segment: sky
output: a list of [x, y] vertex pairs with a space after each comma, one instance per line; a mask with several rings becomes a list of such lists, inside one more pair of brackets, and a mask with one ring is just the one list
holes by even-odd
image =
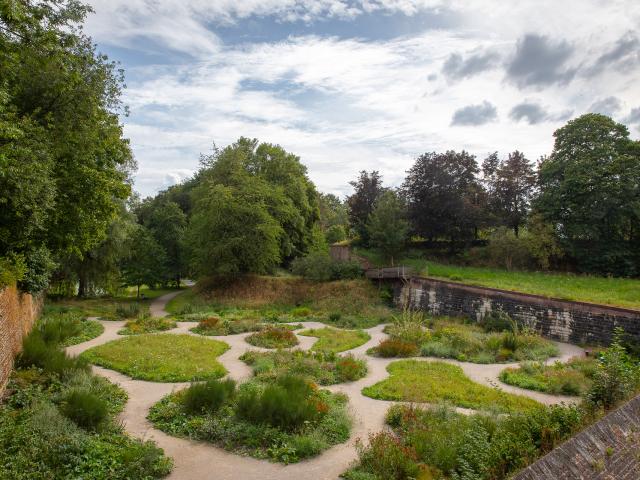
[[521, 0], [516, 2], [465, 0], [89, 0], [95, 11], [88, 19], [84, 30], [94, 39], [100, 52], [121, 63], [126, 75], [125, 101], [131, 113], [122, 119], [138, 165], [134, 187], [144, 198], [191, 176], [198, 169], [200, 154], [211, 153], [214, 144], [221, 148], [244, 136], [279, 145], [300, 157], [319, 191], [344, 196], [360, 170], [379, 170], [387, 186], [399, 186], [416, 157], [426, 151], [467, 150], [481, 160], [493, 150], [503, 155], [518, 148], [532, 161], [552, 151], [554, 131], [572, 118], [587, 112], [604, 113], [627, 125], [634, 139], [640, 135], [640, 2], [612, 0]]

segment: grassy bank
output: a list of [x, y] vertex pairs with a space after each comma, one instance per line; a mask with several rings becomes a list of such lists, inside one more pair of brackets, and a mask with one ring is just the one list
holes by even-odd
[[[574, 301], [580, 301], [615, 306], [640, 310], [640, 280], [635, 279], [615, 278], [545, 272], [510, 271], [491, 268], [450, 265], [436, 262], [422, 258], [417, 252], [402, 259], [397, 263], [413, 267], [421, 275], [475, 285], [521, 292]], [[384, 264], [376, 252], [358, 249], [357, 253], [368, 259], [375, 265]]]

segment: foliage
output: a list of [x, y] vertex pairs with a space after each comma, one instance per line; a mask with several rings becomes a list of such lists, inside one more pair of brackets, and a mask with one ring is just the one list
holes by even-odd
[[516, 150], [505, 159], [500, 161], [496, 152], [490, 155], [482, 163], [483, 179], [487, 189], [487, 205], [490, 212], [495, 218], [497, 224], [507, 227], [513, 230], [515, 237], [519, 237], [519, 229], [526, 221], [537, 180], [533, 166], [526, 158], [523, 153]]
[[230, 347], [225, 343], [188, 335], [160, 334], [131, 336], [94, 347], [82, 353], [80, 358], [100, 366], [118, 371], [135, 379], [163, 382], [175, 382], [204, 380], [223, 377], [227, 370], [215, 359]]
[[202, 383], [195, 383], [185, 390], [181, 398], [182, 405], [187, 413], [192, 414], [211, 412], [215, 412], [232, 399], [236, 392], [236, 382], [230, 379], [222, 381], [213, 379]]
[[582, 395], [590, 389], [593, 377], [596, 371], [596, 360], [592, 358], [584, 358], [574, 357], [565, 363], [557, 362], [551, 365], [546, 365], [542, 362], [524, 362], [517, 368], [508, 368], [500, 372], [499, 378], [504, 383], [522, 388], [545, 392], [553, 394], [572, 395]]
[[509, 271], [515, 269], [527, 269], [535, 265], [535, 260], [529, 250], [528, 236], [521, 235], [517, 237], [512, 231], [506, 229], [506, 227], [501, 227], [492, 232], [489, 238], [489, 243], [486, 250], [491, 265], [496, 267], [503, 268]]
[[122, 261], [121, 265], [122, 281], [125, 286], [135, 286], [139, 289], [142, 285], [147, 285], [154, 286], [161, 283], [165, 275], [164, 265], [166, 262], [166, 255], [164, 250], [156, 240], [147, 228], [141, 225], [136, 225], [131, 234], [127, 242], [127, 248], [128, 254]]
[[[123, 408], [128, 396], [121, 388], [85, 370], [76, 370], [61, 377], [58, 373], [35, 368], [17, 368], [12, 374], [3, 399], [3, 405], [0, 411], [0, 479], [43, 480], [55, 478], [90, 478], [98, 480], [121, 480], [136, 478], [148, 480], [162, 478], [170, 472], [172, 463], [153, 442], [134, 439], [127, 436], [115, 417]], [[86, 428], [79, 428], [74, 421]]]
[[[269, 386], [250, 381], [240, 386], [237, 395], [216, 411], [197, 414], [185, 414], [181, 401], [182, 392], [167, 396], [151, 408], [148, 418], [158, 428], [170, 434], [211, 442], [218, 446], [237, 453], [284, 463], [292, 463], [317, 455], [331, 446], [348, 440], [352, 422], [347, 412], [346, 397], [301, 385], [298, 381], [282, 380]], [[314, 420], [310, 422], [299, 422], [301, 412], [307, 411], [308, 404], [313, 407], [308, 413]], [[254, 398], [265, 404], [265, 410], [260, 410], [248, 401]], [[251, 418], [245, 421], [240, 414], [239, 402], [247, 402], [242, 408], [242, 412]], [[288, 428], [275, 427], [271, 424], [284, 425]], [[279, 391], [292, 391], [292, 395]], [[309, 395], [301, 400], [299, 395]], [[271, 392], [279, 393], [265, 393], [269, 387]]]
[[354, 381], [364, 377], [367, 372], [366, 362], [351, 355], [339, 356], [332, 352], [319, 352], [296, 350], [281, 350], [274, 352], [265, 352], [247, 351], [239, 358], [252, 367], [255, 376], [258, 380], [270, 382], [284, 375], [294, 375], [302, 377], [308, 381], [323, 385], [330, 385], [350, 381]]
[[534, 409], [540, 406], [537, 402], [526, 397], [511, 394], [473, 382], [465, 375], [460, 367], [451, 364], [435, 361], [400, 360], [392, 363], [387, 367], [390, 377], [362, 390], [363, 395], [378, 399], [400, 401], [435, 403], [442, 401], [450, 402], [456, 406], [475, 409], [492, 409], [498, 412], [510, 412]]
[[371, 338], [369, 334], [361, 330], [349, 330], [337, 329], [329, 327], [325, 327], [321, 329], [311, 329], [300, 332], [299, 335], [317, 337], [319, 340], [310, 348], [314, 351], [331, 352], [339, 352], [352, 349], [364, 344]]
[[295, 346], [299, 343], [295, 334], [289, 329], [281, 327], [269, 326], [268, 327], [245, 338], [246, 341], [252, 345], [264, 348], [286, 348]]
[[460, 152], [448, 151], [440, 155], [434, 152], [424, 154], [418, 157], [409, 171], [401, 189], [408, 203], [408, 213], [413, 233], [428, 239], [443, 238], [454, 240], [473, 238], [480, 220], [481, 210], [478, 200], [481, 189], [476, 178], [479, 169], [474, 156], [464, 151]]
[[222, 274], [231, 275], [246, 273], [267, 273], [283, 261], [308, 253], [313, 243], [314, 226], [319, 218], [315, 188], [306, 175], [306, 168], [300, 163], [299, 158], [278, 146], [241, 137], [237, 142], [203, 159], [203, 167], [198, 176], [198, 186], [194, 189], [195, 203], [187, 233], [187, 240], [195, 272], [200, 275]]
[[624, 332], [619, 326], [615, 332], [613, 341], [609, 347], [602, 352], [598, 360], [597, 367], [593, 377], [593, 383], [587, 394], [587, 399], [593, 406], [607, 410], [618, 404], [640, 388], [640, 363], [630, 357], [622, 343]]
[[83, 319], [80, 314], [73, 312], [46, 312], [40, 320], [36, 328], [40, 330], [42, 336], [46, 343], [59, 344], [64, 347], [85, 342], [94, 338], [100, 335], [104, 332], [104, 328], [100, 322], [93, 320]]
[[31, 293], [36, 293], [42, 291], [48, 286], [51, 275], [57, 264], [52, 260], [50, 251], [45, 247], [41, 246], [29, 251], [25, 261], [26, 269], [23, 276], [17, 283], [18, 287], [23, 291]]
[[22, 256], [12, 255], [8, 257], [4, 257], [0, 256], [0, 289], [18, 282], [23, 278], [26, 272], [26, 265]]
[[553, 153], [541, 163], [539, 170], [540, 195], [536, 203], [536, 209], [548, 221], [556, 226], [556, 232], [564, 248], [575, 260], [582, 271], [623, 276], [639, 275], [640, 271], [640, 256], [636, 246], [640, 240], [637, 229], [632, 227], [640, 222], [640, 143], [630, 139], [628, 129], [606, 116], [598, 114], [585, 114], [571, 121], [554, 133], [555, 140]]
[[324, 233], [327, 244], [332, 244], [343, 240], [347, 238], [349, 233], [349, 224], [348, 211], [345, 202], [341, 201], [336, 195], [319, 193], [318, 197], [320, 216], [320, 225]]
[[406, 219], [406, 207], [397, 193], [388, 189], [381, 195], [376, 204], [367, 221], [366, 227], [370, 245], [378, 249], [385, 258], [393, 265], [404, 249], [408, 237], [409, 229], [409, 225]]
[[357, 234], [361, 244], [368, 247], [369, 241], [367, 223], [370, 216], [377, 202], [385, 190], [382, 184], [382, 178], [378, 171], [373, 171], [370, 173], [364, 170], [360, 172], [357, 180], [349, 182], [354, 189], [354, 193], [346, 198], [346, 202], [350, 224]]
[[47, 341], [43, 333], [40, 329], [34, 329], [23, 341], [22, 350], [16, 359], [16, 364], [22, 368], [36, 367], [42, 369], [47, 373], [60, 375], [65, 377], [71, 375], [78, 370], [88, 370], [88, 365], [83, 359], [70, 357], [58, 347], [57, 341]]
[[345, 227], [342, 225], [333, 225], [328, 227], [325, 233], [326, 242], [329, 244], [333, 244], [345, 240], [347, 237], [347, 233]]
[[304, 257], [300, 257], [293, 260], [291, 269], [293, 274], [315, 281], [332, 281], [344, 279], [352, 279], [362, 277], [362, 268], [357, 261], [346, 261], [334, 260], [324, 252], [316, 252]]
[[107, 403], [95, 394], [87, 391], [75, 389], [70, 392], [63, 400], [61, 411], [65, 416], [81, 427], [90, 430], [95, 429], [107, 419], [108, 411]]
[[302, 378], [288, 375], [277, 379], [275, 383], [266, 385], [263, 389], [253, 388], [245, 388], [238, 394], [237, 413], [239, 417], [257, 424], [267, 424], [288, 431], [294, 430], [305, 424], [316, 421], [328, 411], [328, 406], [320, 399], [315, 397], [313, 387]]
[[156, 317], [152, 317], [148, 315], [140, 315], [137, 319], [133, 320], [127, 321], [123, 329], [118, 331], [118, 335], [136, 335], [148, 333], [152, 333], [164, 331], [176, 328], [176, 322], [168, 318]]
[[394, 339], [384, 339], [371, 351], [376, 355], [384, 358], [397, 357], [407, 357], [414, 356], [420, 352], [417, 344], [413, 342]]
[[393, 433], [382, 433], [372, 436], [368, 446], [360, 444], [358, 448], [359, 464], [344, 476], [348, 479], [374, 479], [449, 478], [457, 480], [504, 480], [545, 453], [583, 427], [588, 418], [578, 407], [565, 405], [538, 408], [509, 415], [494, 416], [481, 413], [467, 416], [457, 413], [448, 407], [426, 408], [402, 405], [397, 405], [390, 408], [387, 414], [387, 422], [393, 429]]

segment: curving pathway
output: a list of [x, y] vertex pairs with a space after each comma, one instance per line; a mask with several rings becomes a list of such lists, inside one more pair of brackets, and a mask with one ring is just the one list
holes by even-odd
[[[175, 480], [207, 479], [226, 480], [236, 479], [251, 480], [281, 480], [307, 478], [318, 480], [336, 480], [357, 457], [355, 446], [356, 438], [366, 439], [368, 435], [384, 428], [384, 417], [391, 402], [372, 399], [361, 394], [362, 388], [376, 383], [388, 377], [386, 367], [395, 360], [366, 356], [369, 372], [365, 378], [354, 382], [324, 387], [334, 392], [342, 392], [348, 396], [354, 424], [349, 442], [332, 447], [319, 456], [299, 463], [286, 466], [231, 453], [207, 443], [172, 437], [154, 428], [146, 418], [149, 408], [167, 394], [185, 387], [190, 383], [159, 383], [132, 379], [115, 371], [96, 366], [92, 367], [94, 372], [121, 386], [130, 396], [120, 419], [129, 433], [144, 440], [153, 439], [174, 461], [174, 469], [168, 478]], [[417, 357], [423, 361], [442, 361], [459, 365], [472, 380], [488, 386], [498, 386], [505, 391], [530, 397], [544, 404], [571, 403], [577, 400], [572, 397], [556, 396], [522, 389], [501, 383], [498, 379], [499, 372], [504, 368], [518, 364], [495, 364], [483, 365], [444, 359]], [[251, 333], [211, 337], [226, 342], [231, 348], [217, 359], [227, 368], [229, 377], [239, 381], [249, 378], [252, 374], [252, 369], [237, 358], [248, 350], [268, 350], [250, 345], [243, 339]], [[87, 349], [122, 337], [116, 332], [124, 326], [124, 321], [101, 321], [105, 328], [104, 333], [95, 339], [66, 348], [69, 355], [77, 355]], [[365, 356], [366, 350], [376, 345], [388, 336], [383, 332], [384, 324], [367, 330], [371, 337], [367, 343], [348, 352], [358, 356]], [[151, 315], [159, 317], [169, 315], [164, 309], [168, 301], [181, 292], [173, 292], [155, 299], [150, 306]], [[556, 360], [566, 361], [570, 358], [584, 353], [583, 349], [573, 345], [557, 342], [561, 356], [547, 361], [552, 362]], [[182, 333], [197, 335], [188, 331], [198, 322], [178, 322], [178, 327], [165, 333]], [[316, 337], [297, 336], [301, 344], [293, 348], [308, 349], [317, 341]], [[325, 325], [318, 322], [300, 322], [307, 328], [317, 328]], [[469, 414], [470, 410], [458, 408], [460, 412]]]

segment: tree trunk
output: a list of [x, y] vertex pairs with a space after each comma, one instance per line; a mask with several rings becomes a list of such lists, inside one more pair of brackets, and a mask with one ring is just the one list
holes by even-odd
[[137, 285], [137, 297], [139, 300], [140, 294], [140, 285]]
[[78, 276], [79, 280], [78, 287], [78, 298], [82, 298], [86, 297], [87, 293], [87, 281], [86, 276], [82, 271]]
[[515, 237], [518, 238], [519, 234], [519, 225], [515, 224], [513, 228]]

